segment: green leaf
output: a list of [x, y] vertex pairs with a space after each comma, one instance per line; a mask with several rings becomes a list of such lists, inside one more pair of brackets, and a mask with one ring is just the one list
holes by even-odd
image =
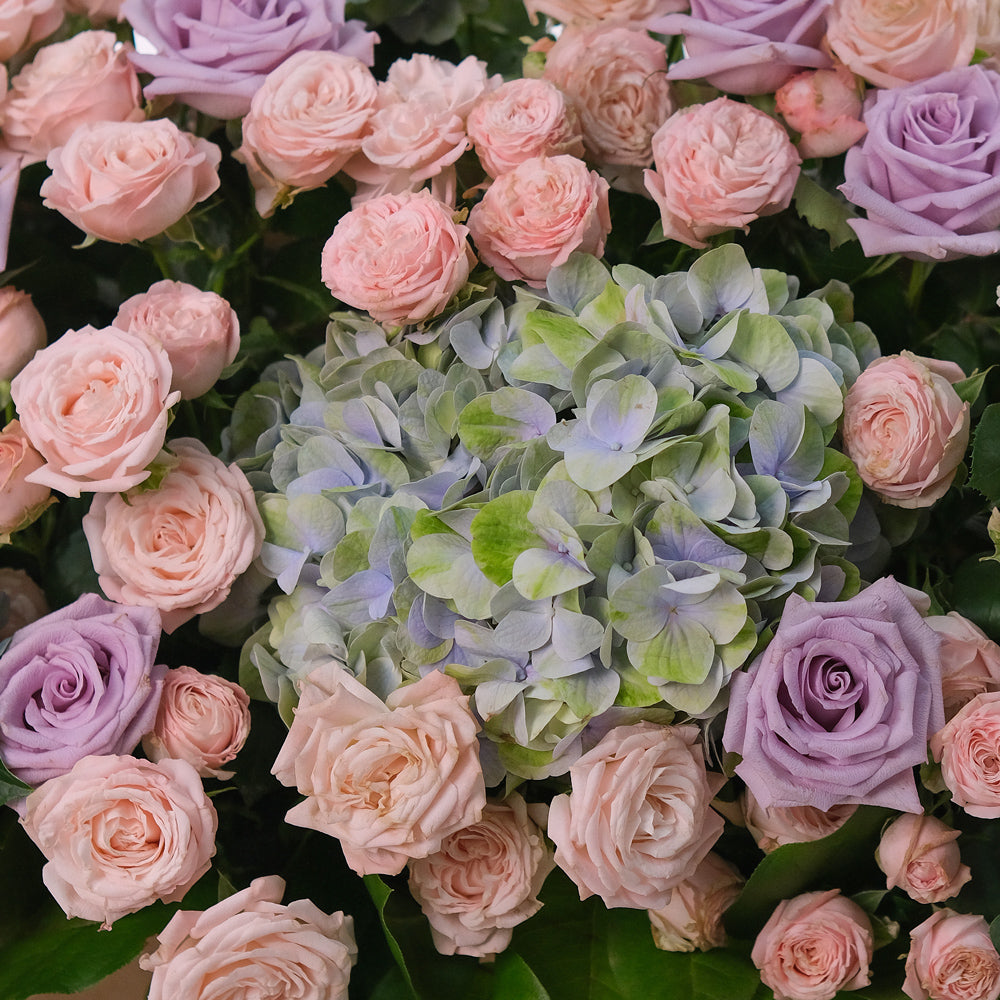
[[1000, 638], [1000, 603], [996, 599], [1000, 582], [1000, 564], [992, 560], [982, 561], [976, 556], [962, 562], [953, 574], [952, 608], [971, 620], [996, 641]]
[[953, 384], [954, 389], [961, 400], [970, 404], [974, 403], [978, 399], [987, 376], [994, 366], [990, 367], [984, 370], [975, 372], [970, 376]]
[[815, 228], [829, 233], [831, 251], [849, 241], [857, 240], [857, 236], [846, 222], [853, 214], [847, 201], [831, 193], [809, 178], [801, 173], [793, 195], [794, 204], [797, 214]]
[[402, 979], [413, 998], [418, 996], [400, 946], [388, 924], [385, 912], [385, 907], [392, 894], [392, 889], [377, 875], [365, 875], [363, 880], [374, 903], [379, 916], [387, 943], [396, 962]]
[[532, 504], [533, 494], [527, 491], [513, 491], [496, 498], [485, 505], [474, 518], [471, 525], [473, 555], [479, 568], [488, 579], [501, 587], [512, 579], [514, 563], [520, 553], [539, 544], [539, 538], [526, 518]]
[[969, 486], [986, 496], [993, 507], [1000, 504], [1000, 403], [993, 403], [986, 407], [977, 423], [973, 441], [971, 474], [968, 482]]
[[0, 759], [0, 805], [22, 798], [31, 791], [33, 787], [18, 779], [6, 766]]
[[521, 956], [509, 949], [498, 956], [495, 968], [496, 972], [492, 996], [494, 1000], [550, 1000], [550, 995]]

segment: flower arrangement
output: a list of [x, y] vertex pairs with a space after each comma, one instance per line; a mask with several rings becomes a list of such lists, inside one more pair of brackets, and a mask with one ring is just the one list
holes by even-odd
[[348, 4], [335, 0], [0, 0], [0, 218], [5, 267], [0, 300], [0, 876], [0, 998], [81, 991], [138, 958], [152, 997], [493, 998], [604, 996], [765, 1000], [998, 1000], [1000, 915], [993, 889], [1000, 747], [999, 413], [990, 375], [998, 350], [1000, 6], [968, 0], [630, 0]]

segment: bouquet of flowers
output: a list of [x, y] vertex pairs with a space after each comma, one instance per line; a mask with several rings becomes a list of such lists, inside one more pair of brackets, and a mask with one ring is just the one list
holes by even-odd
[[1000, 837], [1000, 414], [989, 372], [1000, 356], [1000, 5], [993, 0], [456, 0], [214, 0], [0, 0], [0, 233], [5, 267], [0, 298], [0, 828], [0, 1000], [81, 991], [138, 958], [153, 1000], [239, 997], [504, 999], [637, 996], [668, 1000], [998, 1000], [1000, 923], [994, 859]]

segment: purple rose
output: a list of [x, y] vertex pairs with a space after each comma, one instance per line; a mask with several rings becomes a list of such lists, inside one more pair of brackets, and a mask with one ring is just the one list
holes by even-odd
[[818, 48], [826, 32], [826, 12], [833, 0], [691, 0], [690, 14], [671, 14], [646, 24], [649, 29], [662, 34], [683, 35], [686, 57], [673, 65], [668, 72], [668, 79], [705, 79], [720, 90], [743, 95], [773, 92], [799, 70], [806, 68], [826, 68], [832, 65], [829, 56]]
[[826, 811], [839, 804], [876, 804], [907, 812], [921, 812], [912, 768], [926, 761], [928, 738], [944, 725], [939, 654], [940, 638], [917, 612], [898, 583], [890, 577], [880, 580], [845, 602], [811, 602], [794, 595], [788, 599], [775, 637], [747, 671], [734, 676], [723, 741], [725, 749], [743, 756], [735, 770], [764, 808], [811, 806]]
[[909, 85], [873, 91], [866, 100], [863, 120], [869, 129], [863, 141], [848, 150], [845, 162], [845, 181], [839, 188], [849, 201], [866, 210], [868, 218], [849, 220], [867, 256], [897, 253], [916, 259], [949, 260], [968, 255], [983, 256], [1000, 251], [1000, 92], [1000, 74], [979, 65], [952, 70]]
[[246, 115], [253, 96], [267, 74], [293, 53], [305, 50], [333, 51], [358, 58], [371, 67], [378, 37], [357, 20], [344, 22], [344, 0], [124, 0], [120, 14], [154, 50], [156, 54], [136, 53], [129, 55], [137, 68], [154, 76], [154, 81], [143, 89], [146, 98], [170, 94], [199, 111], [225, 120]]
[[142, 736], [153, 729], [166, 667], [153, 664], [160, 637], [160, 619], [157, 610], [113, 603], [93, 594], [85, 594], [73, 603], [18, 630], [0, 660], [0, 758], [16, 776], [32, 786], [69, 771], [78, 760], [89, 755], [127, 754], [137, 746]]

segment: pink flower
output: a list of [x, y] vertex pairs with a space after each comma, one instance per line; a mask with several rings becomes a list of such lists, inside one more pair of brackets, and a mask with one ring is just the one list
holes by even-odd
[[745, 880], [736, 868], [718, 855], [710, 852], [701, 862], [693, 874], [675, 887], [668, 903], [663, 907], [649, 911], [654, 944], [662, 950], [680, 952], [705, 951], [724, 946], [727, 938], [722, 919], [725, 912], [741, 892]]
[[170, 633], [188, 620], [223, 603], [237, 577], [245, 571], [259, 552], [265, 532], [250, 484], [236, 464], [226, 465], [196, 439], [185, 438], [172, 441], [168, 447], [174, 458], [158, 488], [96, 496], [82, 523], [102, 589], [109, 598], [123, 603], [157, 608], [161, 612], [163, 630]]
[[960, 833], [934, 817], [922, 814], [903, 814], [884, 830], [876, 854], [877, 863], [887, 877], [887, 889], [899, 887], [918, 903], [937, 903], [957, 895], [961, 888], [972, 877], [968, 866], [962, 864], [956, 841]]
[[536, 912], [542, 905], [537, 897], [545, 878], [554, 865], [544, 839], [545, 807], [528, 806], [517, 792], [511, 794], [502, 802], [488, 802], [479, 821], [446, 837], [439, 851], [409, 863], [409, 888], [430, 923], [435, 946], [440, 953], [487, 957], [503, 951], [511, 941], [512, 929]]
[[234, 772], [222, 770], [223, 766], [234, 759], [246, 741], [250, 727], [249, 696], [241, 686], [217, 675], [208, 675], [188, 666], [167, 670], [153, 730], [143, 737], [142, 744], [146, 755], [155, 762], [165, 758], [185, 760], [194, 767], [202, 777], [231, 778]]
[[982, 916], [956, 913], [948, 909], [940, 909], [910, 932], [910, 948], [906, 960], [906, 977], [902, 989], [910, 1000], [996, 1000], [1000, 995], [1000, 957], [992, 943], [986, 921]]
[[952, 793], [953, 801], [971, 815], [988, 819], [1000, 817], [1000, 692], [987, 692], [975, 696], [940, 730], [931, 737], [930, 746], [934, 759], [941, 763], [943, 780]]
[[469, 215], [469, 229], [482, 260], [506, 280], [523, 280], [535, 287], [543, 287], [550, 271], [568, 260], [574, 250], [601, 257], [611, 224], [608, 202], [608, 183], [575, 156], [533, 157], [496, 179]]
[[121, 917], [158, 901], [180, 901], [190, 887], [209, 870], [215, 850], [217, 815], [195, 770], [184, 761], [165, 760], [157, 764], [127, 756], [85, 756], [64, 774], [50, 779], [26, 797], [22, 826], [48, 860], [42, 871], [43, 881], [67, 916], [102, 922], [105, 929]]
[[805, 158], [833, 156], [843, 152], [861, 139], [867, 131], [867, 126], [860, 120], [862, 109], [861, 92], [853, 75], [839, 64], [835, 69], [824, 69], [799, 73], [781, 86], [775, 94], [777, 110], [792, 129], [800, 133], [798, 148], [800, 155]]
[[423, 53], [417, 53], [407, 59], [397, 59], [389, 68], [385, 82], [380, 88], [380, 103], [384, 106], [394, 103], [420, 104], [430, 99], [440, 99], [443, 105], [464, 121], [475, 104], [485, 95], [503, 83], [499, 75], [489, 76], [486, 62], [473, 56], [466, 57], [457, 64]]
[[153, 973], [148, 1000], [207, 1000], [211, 997], [294, 997], [298, 1000], [347, 1000], [350, 974], [357, 957], [352, 918], [339, 911], [328, 915], [306, 899], [280, 904], [286, 882], [276, 875], [254, 879], [249, 887], [202, 911], [179, 910], [158, 935], [159, 946], [153, 953], [141, 956], [140, 967]]
[[660, 209], [664, 235], [696, 248], [707, 247], [707, 237], [736, 228], [747, 230], [749, 223], [760, 217], [787, 209], [799, 176], [800, 158], [786, 133], [776, 121], [752, 106], [721, 97], [708, 103], [692, 105], [676, 112], [663, 124], [652, 140], [655, 169], [644, 171], [645, 187]]
[[47, 45], [11, 81], [11, 88], [0, 106], [4, 139], [10, 148], [26, 154], [25, 164], [46, 159], [52, 149], [64, 145], [78, 127], [99, 122], [136, 122], [144, 119], [138, 75], [128, 59], [127, 50], [111, 31], [84, 31], [65, 41]]
[[825, 811], [810, 805], [762, 807], [750, 790], [746, 788], [741, 799], [746, 827], [762, 851], [768, 853], [786, 844], [811, 842], [825, 837], [839, 829], [856, 811], [857, 803], [835, 805]]
[[64, 17], [62, 0], [0, 0], [0, 62], [5, 62], [18, 53], [51, 34], [62, 24]]
[[270, 216], [279, 205], [286, 204], [294, 192], [318, 188], [342, 169], [350, 157], [359, 151], [377, 101], [378, 87], [372, 72], [358, 59], [332, 52], [303, 52], [294, 54], [273, 70], [253, 97], [249, 111], [242, 123], [242, 145], [233, 155], [246, 165], [256, 193], [256, 208], [262, 217]]
[[968, 701], [981, 692], [1000, 690], [1000, 647], [972, 622], [953, 610], [944, 616], [929, 616], [924, 620], [941, 636], [941, 650], [940, 655], [945, 713], [946, 719], [951, 719]]
[[348, 865], [359, 874], [398, 874], [409, 860], [437, 853], [448, 836], [480, 820], [485, 804], [485, 785], [478, 755], [477, 722], [456, 681], [436, 671], [391, 693], [384, 703], [349, 674], [332, 663], [314, 670], [304, 685], [289, 733], [271, 771], [282, 784], [296, 787], [307, 798], [288, 812], [285, 821], [339, 838]]
[[723, 831], [723, 818], [711, 809], [712, 798], [725, 781], [721, 775], [707, 773], [695, 726], [660, 726], [648, 722], [615, 728], [570, 767], [571, 793], [556, 795], [549, 808], [548, 835], [556, 844], [555, 862], [577, 884], [581, 899], [598, 894], [607, 906], [657, 909], [666, 905], [675, 886], [690, 877]]
[[907, 508], [928, 507], [947, 492], [968, 445], [970, 426], [969, 405], [962, 401], [951, 384], [964, 376], [957, 365], [922, 358], [905, 351], [898, 355], [877, 358], [861, 373], [845, 397], [842, 433], [846, 452], [857, 467], [861, 480], [886, 503]]
[[50, 609], [43, 591], [24, 570], [0, 566], [0, 640], [10, 638], [15, 632], [49, 613]]
[[612, 23], [642, 23], [652, 18], [669, 13], [686, 9], [689, 0], [525, 0], [525, 6], [532, 23], [537, 23], [539, 12], [567, 25], [591, 25], [597, 22]]
[[510, 81], [484, 97], [474, 106], [467, 119], [467, 130], [484, 170], [493, 178], [512, 169], [525, 160], [538, 156], [570, 155], [583, 158], [584, 149], [577, 112], [559, 88], [546, 80], [522, 78]]
[[476, 259], [466, 238], [469, 229], [454, 222], [452, 211], [425, 191], [384, 196], [367, 201], [341, 218], [322, 251], [322, 280], [334, 295], [351, 307], [367, 310], [376, 321], [391, 324], [416, 323], [437, 316], [465, 283]]
[[64, 5], [67, 12], [86, 16], [94, 24], [100, 24], [112, 19], [121, 21], [120, 8], [123, 0], [64, 0]]
[[30, 295], [9, 285], [0, 288], [0, 380], [12, 380], [35, 354], [46, 345], [47, 335], [44, 320], [34, 305]]
[[948, 70], [968, 65], [974, 52], [978, 22], [978, 0], [913, 0], [902, 7], [886, 0], [833, 0], [828, 19], [827, 42], [835, 54], [850, 70], [878, 87], [889, 88], [926, 79]]
[[873, 951], [873, 937], [869, 920], [862, 908], [833, 890], [806, 893], [780, 903], [756, 938], [751, 955], [764, 983], [774, 992], [775, 1000], [831, 1000], [838, 991], [858, 989], [870, 983], [869, 966]]
[[159, 345], [149, 344], [112, 327], [99, 330], [89, 327], [67, 332], [55, 342], [40, 350], [12, 381], [11, 392], [24, 431], [45, 460], [45, 465], [31, 474], [31, 482], [49, 486], [73, 497], [83, 492], [117, 492], [126, 490], [148, 478], [148, 467], [163, 446], [170, 408], [181, 394], [170, 391], [171, 371], [167, 354]]
[[44, 466], [44, 457], [34, 448], [16, 419], [5, 426], [0, 433], [0, 542], [8, 542], [11, 534], [32, 523], [50, 502], [50, 486], [28, 481], [27, 477]]
[[136, 122], [101, 122], [74, 131], [64, 145], [53, 150], [46, 161], [52, 172], [40, 187], [44, 206], [57, 210], [88, 235], [116, 243], [147, 239], [159, 234], [184, 217], [194, 205], [208, 198], [220, 185], [217, 171], [222, 153], [216, 144], [180, 131], [169, 119]]
[[184, 399], [198, 398], [213, 387], [225, 367], [235, 359], [240, 345], [239, 319], [227, 300], [216, 294], [183, 282], [165, 280], [154, 283], [146, 292], [133, 296], [121, 304], [112, 326], [157, 341], [167, 353], [172, 369], [171, 389], [179, 391]]

